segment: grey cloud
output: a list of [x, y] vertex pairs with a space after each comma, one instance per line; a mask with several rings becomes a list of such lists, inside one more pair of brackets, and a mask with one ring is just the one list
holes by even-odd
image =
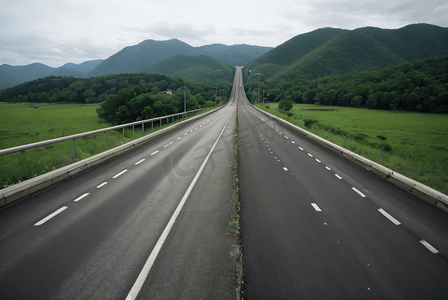
[[211, 25], [205, 25], [198, 28], [186, 23], [182, 24], [178, 24], [167, 22], [155, 22], [155, 23], [141, 27], [121, 27], [122, 29], [133, 32], [138, 32], [141, 37], [145, 38], [149, 38], [155, 36], [160, 39], [168, 39], [175, 38], [179, 39], [183, 41], [188, 40], [203, 41], [209, 36], [216, 34], [215, 28]]

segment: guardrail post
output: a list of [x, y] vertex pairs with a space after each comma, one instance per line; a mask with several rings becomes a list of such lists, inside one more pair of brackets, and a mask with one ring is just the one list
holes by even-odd
[[144, 123], [142, 123], [142, 135], [144, 132]]
[[125, 128], [123, 126], [122, 130], [123, 128], [123, 143], [125, 141], [124, 136], [124, 130]]
[[106, 149], [108, 149], [107, 144], [107, 132], [104, 132], [105, 136], [105, 141]]
[[153, 120], [151, 123], [151, 129], [153, 129]]
[[162, 125], [162, 119], [160, 119], [160, 128]]
[[134, 124], [133, 126], [133, 140], [134, 138]]
[[76, 150], [75, 143], [75, 139], [73, 139], [73, 155], [75, 162], [76, 160]]

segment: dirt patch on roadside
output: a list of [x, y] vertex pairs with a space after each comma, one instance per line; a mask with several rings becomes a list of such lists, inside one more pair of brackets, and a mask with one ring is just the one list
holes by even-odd
[[303, 111], [338, 111], [340, 110], [334, 109], [298, 109], [296, 110]]

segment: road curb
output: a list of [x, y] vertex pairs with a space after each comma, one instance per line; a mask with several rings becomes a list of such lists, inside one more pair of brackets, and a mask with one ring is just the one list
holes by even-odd
[[405, 191], [413, 195], [419, 199], [441, 210], [446, 213], [448, 213], [448, 196], [438, 191], [423, 184], [385, 167], [379, 164], [341, 147], [299, 127], [278, 117], [271, 114], [256, 107], [251, 104], [255, 109], [269, 117], [279, 122], [283, 125], [299, 133], [322, 146], [324, 148], [349, 161], [354, 164], [359, 166]]
[[177, 123], [135, 140], [93, 156], [63, 167], [6, 188], [0, 190], [0, 209], [18, 202], [26, 198], [63, 181], [69, 178], [73, 177], [102, 164], [116, 157], [143, 145], [159, 137], [176, 129], [208, 115], [224, 107], [220, 107], [205, 113]]

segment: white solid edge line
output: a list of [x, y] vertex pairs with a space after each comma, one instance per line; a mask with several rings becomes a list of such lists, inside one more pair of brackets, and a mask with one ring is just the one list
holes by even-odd
[[352, 190], [359, 194], [361, 197], [366, 197], [363, 193], [354, 187], [352, 187]]
[[434, 247], [424, 240], [421, 240], [420, 243], [422, 244], [430, 251], [434, 254], [436, 254], [440, 252], [436, 249]]
[[398, 226], [398, 225], [402, 224], [401, 223], [385, 211], [381, 208], [377, 210], [393, 223]]
[[315, 210], [319, 212], [322, 211], [319, 206], [315, 203], [311, 203], [311, 204]]
[[124, 170], [112, 177], [114, 179], [118, 178], [118, 177], [127, 172], [127, 169]]
[[54, 212], [38, 222], [33, 225], [35, 226], [39, 226], [43, 224], [60, 213], [68, 208], [67, 206], [63, 206]]
[[209, 153], [202, 164], [194, 178], [169, 221], [167, 225], [158, 240], [146, 262], [138, 277], [127, 296], [125, 300], [132, 300], [136, 298], [142, 287], [158, 255], [168, 235], [185, 203], [196, 183], [218, 142], [223, 133], [227, 126], [224, 127], [211, 149]]
[[107, 182], [105, 182], [101, 183], [101, 184], [96, 187], [99, 188], [100, 188], [107, 184]]
[[151, 156], [156, 154], [160, 151], [158, 150], [156, 151], [155, 151], [149, 155], [151, 155]]
[[90, 194], [88, 193], [84, 193], [84, 194], [80, 196], [74, 200], [72, 201], [77, 202], [86, 197]]
[[144, 160], [145, 162], [145, 159], [141, 159], [141, 160], [135, 163], [135, 165], [137, 165], [143, 162]]

